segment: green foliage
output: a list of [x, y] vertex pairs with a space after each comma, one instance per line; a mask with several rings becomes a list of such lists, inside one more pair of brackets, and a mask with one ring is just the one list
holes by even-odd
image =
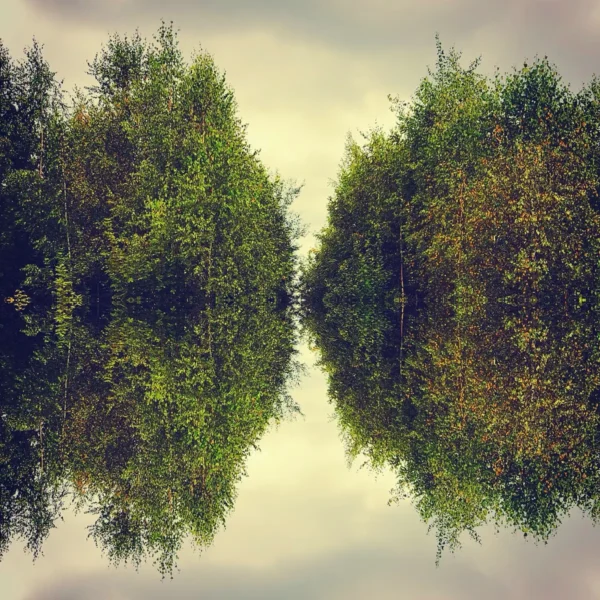
[[[414, 283], [410, 277], [412, 256], [405, 247], [402, 235], [404, 225], [402, 209], [397, 200], [403, 189], [402, 171], [404, 155], [400, 145], [375, 130], [364, 149], [349, 139], [335, 197], [331, 201], [328, 227], [319, 235], [319, 250], [311, 255], [302, 272], [303, 324], [313, 343], [318, 345], [321, 353], [321, 363], [329, 374], [329, 395], [336, 402], [342, 426], [347, 427], [358, 420], [372, 436], [384, 435], [386, 423], [402, 420], [395, 405], [400, 389], [399, 384], [401, 328], [404, 316], [415, 309]], [[410, 294], [411, 305], [403, 309]]]
[[[52, 180], [55, 174], [54, 160], [56, 156], [58, 130], [63, 109], [60, 90], [47, 63], [43, 60], [40, 47], [35, 43], [20, 62], [12, 61], [7, 50], [0, 41], [0, 295], [2, 299], [11, 298], [22, 282], [21, 271], [26, 264], [43, 265], [42, 247], [47, 235], [56, 236], [58, 232], [49, 224], [45, 200], [47, 195], [52, 193]], [[48, 227], [44, 235], [32, 236], [32, 218]]]
[[[293, 239], [298, 233], [297, 223], [288, 215], [288, 203], [300, 191], [269, 175], [247, 144], [243, 125], [237, 116], [233, 93], [207, 53], [199, 53], [189, 65], [182, 59], [172, 27], [162, 26], [152, 44], [140, 39], [114, 36], [89, 66], [97, 82], [88, 95], [80, 93], [68, 111], [36, 45], [23, 66], [13, 66], [6, 51], [2, 50], [7, 112], [19, 101], [28, 109], [14, 116], [15, 126], [0, 137], [6, 149], [2, 189], [4, 227], [3, 260], [12, 273], [7, 296], [22, 284], [27, 294], [42, 300], [69, 273], [75, 294], [133, 299], [158, 295], [165, 303], [214, 303], [216, 298], [232, 301], [241, 294], [257, 294], [279, 303], [290, 298], [295, 264]], [[26, 97], [15, 100], [13, 87], [25, 87]], [[16, 143], [31, 138], [20, 159]], [[27, 127], [29, 138], [20, 132]]]
[[[130, 561], [137, 565], [146, 557], [153, 558], [162, 574], [172, 573], [182, 540], [188, 535], [201, 547], [209, 544], [235, 502], [235, 487], [243, 476], [246, 459], [270, 424], [297, 411], [286, 390], [295, 368], [293, 363], [294, 329], [288, 313], [250, 297], [248, 301], [216, 310], [186, 311], [173, 316], [160, 312], [116, 310], [101, 330], [72, 316], [67, 334], [61, 332], [62, 323], [58, 322], [11, 368], [15, 379], [6, 387], [1, 407], [3, 414], [2, 457], [8, 467], [1, 476], [4, 551], [12, 535], [21, 535], [36, 554], [62, 506], [54, 496], [62, 500], [68, 488], [77, 505], [97, 515], [90, 533], [113, 562]], [[16, 330], [12, 340], [4, 340], [3, 350], [9, 360], [26, 337]]]
[[493, 82], [476, 73], [477, 60], [464, 70], [455, 51], [445, 54], [438, 41], [438, 66], [420, 85], [410, 106], [397, 102], [398, 124], [391, 133], [373, 132], [363, 148], [350, 144], [318, 248], [302, 268], [303, 324], [329, 376], [329, 390], [351, 458], [364, 453], [374, 467], [391, 466], [398, 476], [397, 496], [410, 495], [420, 515], [438, 532], [439, 550], [458, 547], [463, 531], [477, 537], [477, 528], [490, 520], [546, 540], [572, 506], [579, 506], [596, 519], [598, 464], [596, 396], [600, 381], [598, 337], [600, 224], [594, 199], [598, 185], [593, 124], [597, 114], [595, 84], [578, 95], [572, 94], [546, 59]]
[[97, 83], [67, 108], [37, 45], [22, 63], [14, 64], [0, 45], [0, 133], [2, 300], [0, 307], [0, 392], [0, 553], [19, 535], [37, 555], [68, 494], [97, 516], [90, 533], [113, 562], [153, 559], [162, 574], [172, 573], [183, 538], [189, 534], [200, 547], [209, 544], [231, 509], [247, 458], [270, 424], [297, 411], [286, 390], [295, 373], [293, 311], [297, 223], [287, 210], [299, 190], [270, 175], [248, 145], [231, 90], [207, 53], [199, 53], [189, 65], [182, 58], [173, 28], [163, 25], [151, 44], [138, 37], [113, 37], [89, 65]]

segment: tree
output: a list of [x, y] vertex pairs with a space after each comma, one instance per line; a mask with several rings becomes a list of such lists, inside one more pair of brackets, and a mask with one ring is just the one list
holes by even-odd
[[[2, 148], [23, 139], [9, 128], [21, 127], [32, 141], [21, 157], [12, 146], [0, 158], [5, 226], [0, 250], [10, 268], [10, 280], [3, 279], [10, 301], [0, 306], [0, 333], [4, 335], [0, 358], [1, 421], [0, 551], [7, 549], [10, 539], [21, 536], [36, 554], [58, 515], [67, 491], [98, 517], [90, 533], [113, 561], [153, 558], [162, 574], [171, 573], [184, 537], [189, 533], [200, 546], [208, 544], [232, 507], [247, 456], [256, 447], [268, 424], [297, 410], [286, 390], [296, 371], [294, 356], [295, 239], [300, 229], [287, 207], [300, 190], [271, 175], [248, 146], [231, 91], [209, 55], [201, 52], [189, 66], [182, 58], [172, 27], [162, 25], [153, 43], [114, 35], [89, 67], [98, 85], [77, 94], [73, 106], [67, 110], [37, 47], [21, 71], [0, 51], [0, 109], [10, 113]], [[43, 75], [43, 100], [28, 89]], [[16, 82], [23, 75], [23, 107]], [[21, 255], [20, 244], [26, 242], [28, 251]]]
[[411, 107], [397, 102], [398, 124], [388, 135], [374, 131], [364, 148], [350, 144], [319, 245], [303, 269], [304, 328], [320, 351], [320, 362], [329, 375], [329, 392], [352, 457], [364, 452], [374, 467], [391, 466], [398, 475], [398, 493], [411, 495], [421, 516], [438, 531], [439, 549], [457, 546], [464, 530], [477, 537], [477, 527], [491, 519], [545, 540], [574, 504], [596, 517], [598, 466], [596, 398], [598, 385], [598, 245], [600, 222], [592, 200], [598, 182], [593, 162], [591, 129], [584, 129], [594, 111], [593, 90], [587, 94], [587, 104], [562, 85], [555, 69], [545, 59], [494, 83], [475, 73], [478, 62], [463, 70], [457, 52], [444, 53], [438, 40], [438, 68], [422, 81]]

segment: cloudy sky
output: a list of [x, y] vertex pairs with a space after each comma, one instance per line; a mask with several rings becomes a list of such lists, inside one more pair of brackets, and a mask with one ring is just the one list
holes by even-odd
[[[171, 0], [0, 0], [0, 37], [16, 57], [35, 35], [66, 88], [86, 84], [86, 65], [110, 33], [139, 31], [149, 38], [162, 19], [174, 21], [185, 54], [201, 47], [212, 54], [236, 93], [242, 120], [248, 124], [248, 138], [268, 167], [305, 185], [294, 207], [310, 231], [302, 243], [303, 253], [313, 244], [312, 235], [325, 223], [326, 207], [348, 132], [356, 137], [377, 123], [387, 128], [393, 121], [386, 95], [395, 94], [408, 100], [435, 57], [435, 32], [439, 32], [443, 44], [461, 49], [466, 63], [482, 55], [481, 72], [507, 71], [536, 55], [547, 55], [576, 90], [600, 67], [600, 1], [583, 0]], [[366, 598], [435, 600], [531, 598], [584, 600], [600, 598], [600, 532], [576, 514], [567, 521], [547, 546], [537, 547], [507, 532], [482, 531], [483, 545], [467, 542], [461, 553], [443, 558], [440, 568], [434, 567], [436, 543], [409, 503], [387, 507], [393, 477], [348, 466], [326, 396], [325, 376], [312, 367], [313, 354], [302, 348], [309, 373], [293, 393], [306, 416], [268, 433], [247, 467], [249, 475], [240, 486], [238, 501], [226, 529], [201, 556], [189, 549], [181, 555], [179, 575], [163, 583], [151, 567], [110, 569], [91, 541], [86, 540], [86, 516], [65, 514], [35, 566], [17, 543], [0, 565], [0, 595], [3, 600], [136, 600], [168, 597], [207, 600], [281, 599], [354, 600]]]

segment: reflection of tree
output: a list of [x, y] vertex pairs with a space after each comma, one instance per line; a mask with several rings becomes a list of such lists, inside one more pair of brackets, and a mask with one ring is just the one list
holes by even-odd
[[6, 549], [12, 536], [20, 534], [36, 552], [58, 514], [67, 483], [75, 490], [82, 505], [92, 503], [97, 519], [91, 533], [115, 561], [154, 555], [162, 572], [171, 572], [183, 535], [190, 532], [199, 544], [208, 543], [232, 504], [246, 458], [269, 424], [293, 406], [284, 392], [290, 375], [294, 333], [289, 314], [293, 292], [295, 223], [286, 209], [298, 191], [272, 176], [248, 146], [232, 92], [209, 55], [200, 53], [187, 65], [179, 49], [173, 28], [162, 25], [151, 44], [138, 37], [112, 37], [89, 67], [97, 86], [77, 96], [70, 110], [37, 46], [19, 64], [12, 61], [0, 43], [0, 371], [1, 413], [0, 552]]
[[[321, 363], [329, 375], [329, 392], [352, 456], [364, 453], [375, 467], [390, 465], [398, 475], [398, 494], [410, 494], [421, 516], [438, 531], [439, 549], [456, 546], [463, 531], [476, 535], [477, 527], [489, 521], [507, 525], [539, 539], [548, 538], [570, 507], [578, 506], [595, 519], [600, 478], [596, 410], [600, 380], [598, 334], [598, 263], [600, 220], [588, 200], [597, 183], [584, 158], [590, 139], [573, 134], [582, 124], [578, 105], [557, 83], [557, 75], [543, 62], [494, 89], [442, 53], [437, 75], [420, 87], [414, 109], [400, 118], [400, 128], [387, 137], [376, 131], [363, 150], [351, 145], [329, 211], [329, 222], [303, 275], [305, 326], [321, 355]], [[540, 120], [517, 120], [523, 109], [540, 111]]]
[[[17, 471], [2, 471], [3, 518], [8, 524], [2, 536], [6, 546], [11, 535], [23, 535], [36, 550], [57, 514], [47, 499], [53, 489], [63, 492], [63, 482], [69, 482], [80, 506], [90, 505], [97, 518], [90, 533], [115, 561], [155, 556], [161, 572], [171, 572], [184, 535], [190, 534], [199, 546], [210, 543], [215, 532], [233, 505], [236, 485], [244, 473], [245, 460], [263, 434], [269, 422], [294, 408], [285, 391], [290, 368], [294, 332], [286, 315], [270, 304], [225, 307], [185, 316], [185, 322], [154, 314], [145, 319], [116, 313], [100, 333], [83, 323], [73, 322], [69, 346], [49, 335], [16, 379], [12, 391], [14, 402], [3, 405], [3, 455]], [[43, 435], [40, 439], [39, 419], [43, 419]], [[16, 504], [11, 499], [18, 487], [19, 493]]]
[[415, 392], [417, 410], [421, 416], [411, 434], [408, 452], [402, 446], [388, 454], [388, 459], [398, 466], [400, 487], [410, 490], [423, 517], [433, 522], [438, 530], [441, 545], [457, 543], [459, 534], [466, 529], [474, 533], [474, 528], [492, 518], [544, 539], [559, 525], [561, 515], [575, 504], [593, 512], [597, 496], [598, 460], [595, 437], [598, 421], [588, 399], [600, 383], [596, 325], [590, 319], [560, 324], [564, 316], [560, 311], [534, 316], [528, 307], [515, 310], [503, 309], [493, 318], [475, 315], [459, 325], [449, 312], [434, 311], [419, 334], [422, 340], [418, 353], [411, 360], [407, 369], [407, 381]]
[[0, 536], [0, 556], [7, 550], [12, 536], [17, 532], [26, 542], [28, 547], [36, 555], [59, 513], [64, 490], [60, 480], [62, 466], [57, 450], [61, 413], [59, 405], [60, 369], [64, 364], [58, 354], [48, 355], [42, 337], [25, 336], [21, 332], [23, 321], [15, 315], [14, 309], [4, 304], [0, 309]]

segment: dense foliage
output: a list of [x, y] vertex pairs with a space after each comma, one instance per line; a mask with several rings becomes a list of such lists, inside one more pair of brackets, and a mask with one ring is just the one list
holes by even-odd
[[[33, 337], [35, 344], [14, 374], [14, 381], [2, 398], [1, 456], [5, 467], [0, 478], [3, 550], [14, 535], [21, 535], [36, 553], [59, 513], [66, 496], [74, 497], [77, 505], [97, 515], [91, 533], [113, 561], [131, 560], [137, 564], [145, 555], [154, 557], [162, 573], [171, 572], [182, 540], [189, 533], [200, 547], [209, 544], [234, 502], [236, 485], [243, 475], [246, 458], [271, 423], [296, 410], [285, 389], [292, 373], [293, 327], [285, 313], [251, 301], [217, 311], [186, 312], [175, 316], [160, 312], [113, 310], [109, 321], [100, 329], [88, 321], [72, 320], [68, 345], [54, 327]], [[4, 338], [3, 355], [14, 356], [28, 339], [22, 332], [10, 340]]]
[[478, 60], [463, 69], [456, 52], [445, 53], [438, 42], [438, 65], [420, 85], [410, 106], [396, 101], [398, 122], [389, 135], [375, 130], [362, 148], [350, 142], [318, 248], [304, 265], [302, 279], [304, 327], [321, 354], [320, 362], [329, 375], [329, 389], [351, 457], [364, 452], [375, 467], [390, 465], [398, 474], [398, 495], [410, 494], [419, 512], [438, 532], [439, 548], [456, 546], [463, 531], [476, 535], [476, 527], [491, 520], [546, 540], [571, 506], [579, 506], [596, 518], [600, 473], [596, 406], [600, 379], [598, 338], [600, 227], [598, 204], [597, 82], [574, 95], [545, 58], [504, 77], [490, 80], [477, 73]]
[[0, 46], [0, 195], [1, 205], [0, 404], [0, 554], [19, 535], [36, 554], [69, 496], [97, 516], [90, 533], [114, 561], [154, 558], [162, 574], [171, 572], [183, 539], [188, 533], [201, 546], [209, 543], [232, 506], [247, 457], [269, 424], [296, 410], [285, 390], [295, 372], [292, 310], [297, 226], [287, 209], [298, 190], [271, 176], [247, 144], [232, 92], [207, 53], [185, 64], [172, 28], [162, 25], [153, 43], [115, 36], [89, 65], [97, 84], [68, 106], [37, 45], [18, 63]]
[[[167, 300], [213, 302], [215, 297], [232, 299], [240, 294], [258, 294], [283, 303], [289, 299], [294, 257], [292, 243], [297, 227], [285, 210], [298, 191], [269, 176], [245, 140], [244, 129], [237, 116], [233, 95], [208, 54], [199, 54], [190, 66], [184, 62], [171, 27], [162, 26], [153, 45], [138, 38], [114, 37], [89, 66], [97, 84], [88, 95], [79, 94], [68, 111], [62, 104], [52, 76], [35, 47], [35, 65], [43, 74], [30, 73], [34, 67], [12, 66], [6, 57], [8, 77], [26, 79], [23, 93], [45, 95], [38, 112], [15, 115], [14, 137], [23, 142], [17, 127], [29, 127], [37, 136], [24, 151], [30, 162], [18, 162], [17, 149], [8, 146], [2, 163], [9, 163], [8, 172], [3, 178], [3, 202], [12, 207], [2, 213], [9, 221], [5, 230], [22, 232], [36, 258], [28, 266], [26, 284], [33, 290], [58, 288], [67, 277], [76, 297], [104, 293], [124, 298], [158, 296]], [[44, 75], [43, 90], [28, 90]], [[12, 131], [7, 118], [8, 140]], [[13, 107], [18, 101], [6, 100]]]

